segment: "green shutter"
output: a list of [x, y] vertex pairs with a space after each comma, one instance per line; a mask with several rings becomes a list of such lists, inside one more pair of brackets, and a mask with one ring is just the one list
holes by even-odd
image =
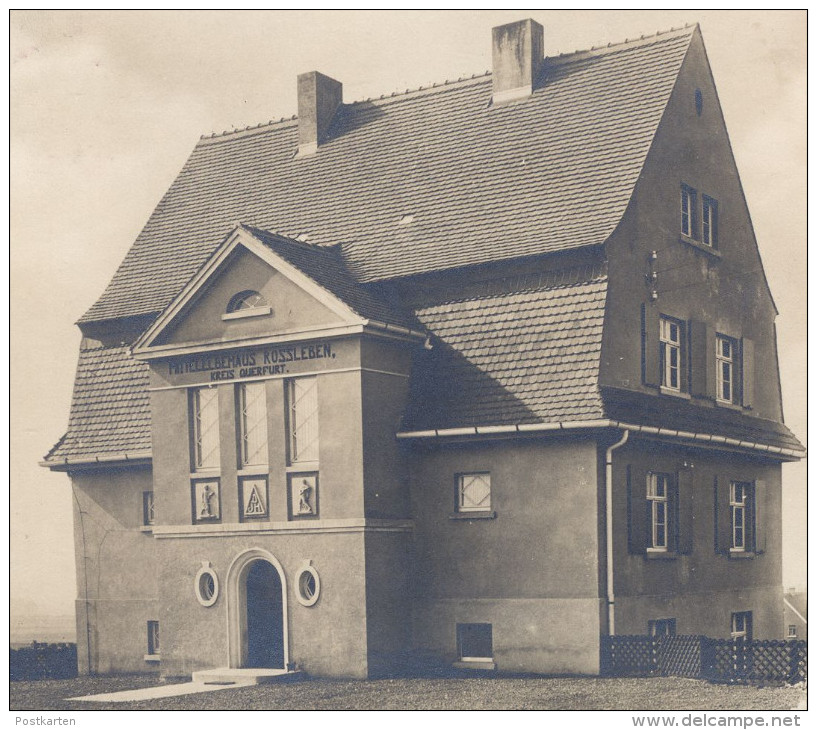
[[628, 464], [627, 469], [628, 519], [628, 549], [631, 554], [645, 554], [650, 538], [650, 519], [649, 506], [646, 496], [646, 475], [639, 470], [634, 476], [632, 468]]
[[690, 391], [692, 395], [704, 397], [714, 397], [716, 392], [715, 331], [703, 321], [691, 320], [689, 324], [690, 332]]
[[754, 341], [745, 337], [742, 340], [741, 350], [742, 362], [742, 402], [745, 407], [749, 407], [754, 405], [755, 391]]
[[657, 386], [661, 383], [660, 360], [660, 313], [654, 304], [644, 303], [642, 307], [642, 370], [643, 382], [647, 385]]
[[681, 554], [691, 554], [693, 550], [693, 482], [691, 469], [685, 468], [677, 473], [677, 479], [676, 522], [678, 535], [677, 540], [677, 551]]
[[757, 553], [762, 553], [766, 551], [766, 522], [768, 518], [767, 502], [768, 496], [768, 491], [764, 480], [755, 480], [754, 487], [753, 522], [754, 530], [754, 551]]
[[730, 502], [730, 480], [723, 477], [716, 477], [715, 480], [715, 550], [717, 553], [728, 554], [732, 544], [732, 532]]

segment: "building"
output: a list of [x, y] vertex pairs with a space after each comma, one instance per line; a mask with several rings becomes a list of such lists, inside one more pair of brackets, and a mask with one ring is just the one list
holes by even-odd
[[789, 588], [784, 593], [784, 635], [786, 639], [795, 640], [807, 640], [807, 592], [803, 590], [798, 590], [795, 588]]
[[75, 497], [78, 647], [82, 671], [125, 672], [153, 668], [170, 677], [216, 667], [297, 667], [313, 675], [363, 677], [396, 671], [416, 661], [513, 672], [598, 673], [602, 637], [609, 634], [688, 633], [775, 638], [781, 636], [781, 462], [801, 458], [803, 447], [783, 423], [774, 325], [775, 313], [699, 29], [690, 27], [599, 49], [546, 59], [542, 26], [528, 20], [493, 29], [493, 73], [363, 102], [343, 103], [341, 83], [316, 72], [298, 76], [298, 118], [202, 139], [139, 235], [110, 284], [79, 322], [83, 337], [68, 431], [43, 462], [70, 475]]

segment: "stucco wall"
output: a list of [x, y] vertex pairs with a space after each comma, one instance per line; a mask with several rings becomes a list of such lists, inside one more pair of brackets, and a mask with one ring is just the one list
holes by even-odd
[[[673, 447], [635, 438], [614, 453], [614, 535], [616, 614], [616, 634], [646, 633], [649, 619], [676, 618], [678, 633], [704, 634], [715, 638], [729, 636], [732, 612], [752, 610], [755, 638], [779, 638], [782, 627], [781, 469], [779, 464], [745, 457], [731, 457], [717, 452]], [[643, 554], [632, 554], [628, 539], [627, 467], [632, 481], [639, 488], [648, 470], [672, 474], [685, 473], [692, 490], [691, 551], [669, 559], [649, 559]], [[765, 536], [765, 550], [749, 558], [730, 558], [721, 545], [716, 551], [715, 478], [720, 489], [728, 488], [729, 480], [765, 482], [765, 497], [761, 514]]]
[[[774, 324], [775, 308], [767, 288], [749, 213], [701, 41], [696, 38], [692, 42], [625, 216], [607, 244], [609, 260], [609, 285], [602, 354], [601, 384], [653, 393], [658, 389], [644, 384], [642, 377], [641, 306], [680, 319], [705, 321], [718, 333], [738, 339], [747, 337], [754, 341], [754, 392], [749, 415], [776, 420], [782, 419]], [[697, 190], [699, 220], [702, 195], [709, 195], [719, 202], [718, 244], [715, 248], [690, 243], [682, 238], [680, 192], [682, 183]], [[695, 106], [695, 89], [702, 91], [703, 109], [699, 117]], [[694, 404], [713, 407], [712, 398], [693, 397]], [[653, 283], [645, 278], [653, 269], [658, 277]], [[650, 299], [652, 289], [659, 293], [656, 302]], [[651, 265], [650, 252], [656, 251], [657, 258]], [[647, 345], [658, 349], [657, 333], [655, 341]]]
[[[410, 475], [416, 542], [416, 601], [414, 639], [418, 649], [442, 654], [447, 661], [455, 659], [456, 622], [484, 622], [494, 624], [494, 657], [499, 670], [515, 671], [597, 673], [599, 628], [597, 459], [594, 441], [551, 437], [547, 439], [513, 440], [414, 448]], [[460, 472], [490, 471], [495, 519], [451, 520], [455, 505], [455, 477]]]
[[[162, 589], [159, 617], [162, 634], [162, 674], [166, 676], [189, 676], [195, 670], [229, 666], [228, 610], [231, 564], [246, 550], [257, 548], [270, 552], [280, 563], [284, 573], [288, 622], [289, 662], [308, 673], [321, 676], [342, 676], [363, 678], [367, 676], [366, 601], [363, 564], [364, 544], [362, 531], [327, 531], [313, 529], [307, 533], [188, 536], [157, 539], [160, 584]], [[295, 580], [298, 569], [309, 559], [321, 580], [320, 598], [314, 606], [306, 607], [297, 602]], [[195, 578], [204, 561], [208, 561], [219, 578], [220, 594], [214, 606], [202, 607], [195, 595]]]
[[[233, 254], [226, 268], [209, 282], [205, 289], [175, 325], [167, 329], [158, 340], [158, 344], [173, 343], [230, 341], [242, 338], [268, 336], [271, 332], [292, 331], [305, 326], [338, 324], [341, 318], [276, 270], [240, 246]], [[234, 295], [245, 290], [253, 290], [262, 294], [272, 310], [269, 315], [224, 321], [220, 318], [226, 313], [228, 304]]]
[[77, 471], [71, 474], [74, 497], [74, 525], [77, 572], [77, 646], [80, 672], [138, 672], [155, 670], [156, 664], [143, 660], [147, 650], [147, 621], [154, 619], [159, 595], [156, 571], [155, 544], [149, 531], [142, 531], [143, 511], [142, 492], [151, 490], [151, 469], [132, 468]]

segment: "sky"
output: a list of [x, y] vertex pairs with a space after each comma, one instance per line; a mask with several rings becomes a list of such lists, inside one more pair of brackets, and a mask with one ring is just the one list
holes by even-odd
[[[546, 56], [616, 42], [696, 22], [700, 24], [769, 283], [778, 308], [777, 330], [785, 420], [805, 444], [806, 434], [806, 13], [802, 11], [298, 11], [12, 11], [10, 18], [10, 260], [11, 296], [10, 583], [13, 609], [59, 614], [72, 612], [75, 590], [70, 480], [65, 474], [52, 473], [37, 464], [66, 428], [80, 336], [74, 322], [94, 303], [201, 135], [257, 124], [296, 113], [296, 75], [315, 69], [343, 82], [346, 103], [490, 69], [491, 27], [531, 16], [544, 26]], [[784, 466], [784, 585], [805, 585], [806, 472], [803, 462]]]

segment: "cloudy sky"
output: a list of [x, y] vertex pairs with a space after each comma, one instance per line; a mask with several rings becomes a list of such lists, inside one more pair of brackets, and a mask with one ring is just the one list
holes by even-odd
[[[346, 102], [490, 69], [490, 28], [528, 15], [544, 25], [546, 55], [614, 42], [690, 23], [700, 23], [772, 292], [780, 311], [777, 326], [786, 422], [803, 441], [806, 435], [805, 370], [806, 342], [806, 16], [802, 11], [448, 11], [87, 12], [17, 11], [11, 13], [10, 85], [11, 121], [11, 597], [34, 601], [40, 612], [71, 612], [75, 592], [69, 479], [36, 466], [66, 427], [80, 335], [74, 323], [102, 291], [134, 239], [201, 135], [292, 115], [296, 111], [295, 80], [298, 73], [317, 69], [343, 82]], [[805, 466], [784, 466], [784, 583], [805, 583]]]

